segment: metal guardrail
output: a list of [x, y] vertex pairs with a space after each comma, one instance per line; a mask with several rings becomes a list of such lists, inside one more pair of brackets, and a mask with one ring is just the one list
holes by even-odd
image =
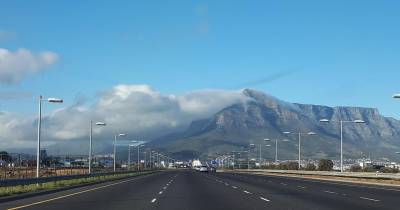
[[8, 179], [0, 180], [0, 187], [8, 187], [21, 185], [42, 184], [40, 183], [55, 182], [65, 180], [70, 180], [84, 178], [98, 177], [103, 176], [111, 175], [126, 174], [133, 173], [146, 172], [144, 171], [122, 171], [120, 172], [107, 172], [99, 173], [87, 174], [71, 175], [59, 176], [45, 177], [37, 178], [17, 179]]

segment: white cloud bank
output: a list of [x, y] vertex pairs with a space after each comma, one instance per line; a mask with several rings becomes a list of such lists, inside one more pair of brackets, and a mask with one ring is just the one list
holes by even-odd
[[[147, 85], [118, 85], [108, 91], [100, 93], [98, 99], [93, 105], [87, 106], [79, 104], [59, 109], [48, 115], [43, 117], [43, 139], [49, 142], [56, 142], [70, 140], [85, 140], [88, 138], [89, 124], [89, 120], [98, 121], [103, 121], [107, 123], [106, 127], [97, 128], [94, 130], [96, 137], [99, 141], [112, 138], [114, 132], [128, 132], [130, 139], [141, 138], [146, 138], [148, 139], [164, 135], [168, 133], [186, 128], [193, 120], [205, 118], [210, 116], [225, 107], [248, 99], [239, 91], [213, 90], [203, 90], [195, 91], [180, 95], [171, 95], [163, 94], [153, 89]], [[0, 147], [34, 147], [36, 138], [36, 120], [34, 116], [28, 117], [23, 117], [13, 113], [0, 113]]]
[[26, 49], [21, 48], [14, 52], [8, 50], [0, 47], [0, 83], [7, 84], [11, 84], [18, 83], [26, 77], [33, 74], [40, 72], [46, 69], [58, 61], [59, 57], [56, 53], [47, 51], [39, 53], [33, 53]]

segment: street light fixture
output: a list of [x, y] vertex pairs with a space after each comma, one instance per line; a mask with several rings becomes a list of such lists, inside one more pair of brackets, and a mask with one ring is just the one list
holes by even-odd
[[301, 136], [304, 135], [316, 135], [316, 133], [314, 132], [306, 132], [308, 133], [300, 132], [289, 132], [287, 131], [282, 133], [287, 134], [299, 135], [298, 136], [298, 170], [300, 170], [301, 166]]
[[38, 123], [37, 143], [37, 149], [36, 172], [36, 177], [39, 178], [40, 176], [40, 153], [41, 135], [41, 117], [42, 113], [41, 109], [42, 105], [42, 101], [47, 101], [50, 103], [63, 103], [63, 101], [62, 99], [54, 98], [42, 99], [44, 98], [40, 95], [38, 100], [39, 104]]
[[[321, 119], [320, 122], [323, 123], [327, 123], [332, 122], [339, 123], [340, 125], [340, 142], [341, 140], [340, 147], [341, 152], [340, 156], [341, 162], [340, 169], [341, 167], [341, 172], [343, 172], [343, 124], [345, 123], [349, 123], [362, 124], [366, 122], [363, 120], [350, 120], [346, 121], [342, 120], [337, 121], [326, 119]], [[400, 95], [399, 96], [400, 98]]]
[[[93, 122], [91, 119], [90, 124], [90, 133], [89, 150], [89, 155], [88, 159], [90, 160], [88, 160], [89, 164], [88, 162], [89, 169], [88, 173], [91, 174], [92, 152], [92, 132]], [[106, 123], [102, 122], [96, 122], [95, 124], [98, 126], [106, 126]]]
[[396, 99], [400, 99], [400, 94], [394, 94], [392, 97]]
[[116, 172], [116, 151], [117, 137], [123, 137], [127, 135], [128, 134], [121, 133], [117, 135], [116, 133], [114, 136], [115, 137], [114, 140], [113, 155], [113, 171]]

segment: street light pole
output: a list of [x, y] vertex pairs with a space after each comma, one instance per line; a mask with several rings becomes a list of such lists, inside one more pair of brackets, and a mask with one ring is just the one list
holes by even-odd
[[146, 169], [147, 168], [146, 163], [146, 152], [144, 152], [144, 169]]
[[262, 144], [258, 145], [260, 146], [260, 152], [259, 150], [260, 155], [259, 162], [260, 166], [259, 167], [261, 170], [261, 163], [262, 159], [261, 161], [262, 157]]
[[152, 151], [150, 151], [150, 157], [149, 155], [150, 160], [149, 158], [150, 164], [150, 168], [152, 169], [153, 168], [152, 163]]
[[36, 178], [39, 178], [40, 176], [40, 146], [41, 128], [41, 117], [42, 113], [41, 112], [42, 96], [39, 96], [39, 106], [38, 127], [37, 144], [37, 156], [36, 165], [37, 163], [36, 172]]
[[115, 134], [113, 150], [113, 172], [116, 172], [116, 149], [117, 135]]
[[340, 142], [341, 140], [340, 147], [341, 152], [340, 157], [340, 163], [341, 161], [340, 168], [341, 172], [345, 171], [343, 169], [343, 124], [346, 123], [351, 123], [362, 124], [366, 122], [362, 120], [353, 120], [343, 121], [345, 120], [336, 121], [325, 119], [321, 119], [320, 122], [324, 123], [335, 122], [340, 124]]
[[275, 163], [279, 162], [278, 161], [278, 141], [276, 138], [275, 151]]
[[139, 150], [140, 146], [139, 145], [137, 147], [138, 151], [138, 155], [137, 166], [139, 172], [140, 169], [140, 155]]
[[[90, 134], [89, 149], [89, 153], [88, 162], [89, 168], [88, 173], [91, 174], [92, 156], [92, 132], [93, 122], [91, 119], [90, 124]], [[97, 122], [96, 125], [101, 126], [105, 126], [106, 124], [102, 122]]]
[[340, 146], [341, 152], [340, 156], [341, 166], [340, 164], [341, 168], [341, 172], [343, 172], [343, 122], [341, 119], [340, 124], [340, 137], [341, 141]]
[[132, 146], [128, 145], [128, 171], [130, 169], [131, 157], [131, 147]]
[[92, 125], [93, 121], [91, 119], [90, 121], [90, 131], [89, 146], [89, 150], [88, 165], [89, 169], [88, 167], [88, 173], [91, 174], [91, 169], [92, 153]]
[[298, 133], [298, 145], [299, 143], [298, 150], [298, 168], [300, 171], [301, 165], [301, 133]]
[[116, 148], [117, 140], [117, 136], [126, 136], [126, 134], [121, 133], [117, 135], [116, 133], [114, 136], [115, 137], [114, 140], [113, 155], [113, 171], [116, 172]]
[[[38, 124], [37, 143], [37, 149], [36, 168], [36, 178], [39, 178], [40, 176], [40, 156], [41, 138], [41, 126], [42, 108], [42, 101], [44, 101], [47, 99], [43, 99], [42, 95], [40, 95], [38, 100], [39, 106], [38, 120]], [[49, 98], [46, 100], [50, 103], [63, 103], [63, 100], [61, 99], [53, 98]]]
[[291, 133], [293, 132], [282, 132], [285, 134], [293, 134], [298, 135], [298, 170], [300, 170], [301, 166], [301, 135], [316, 135], [316, 133], [312, 132], [305, 133], [299, 132]]

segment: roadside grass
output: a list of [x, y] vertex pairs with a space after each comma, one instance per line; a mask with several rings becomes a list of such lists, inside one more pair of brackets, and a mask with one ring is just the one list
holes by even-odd
[[107, 175], [103, 176], [83, 178], [80, 178], [68, 180], [64, 180], [48, 182], [39, 184], [21, 185], [5, 187], [0, 187], [0, 197], [3, 197], [13, 195], [26, 193], [30, 192], [34, 192], [47, 190], [60, 189], [60, 188], [73, 186], [85, 184], [92, 183], [115, 180], [128, 177], [133, 177], [152, 173], [154, 173], [150, 171], [148, 172], [131, 173], [125, 174]]

